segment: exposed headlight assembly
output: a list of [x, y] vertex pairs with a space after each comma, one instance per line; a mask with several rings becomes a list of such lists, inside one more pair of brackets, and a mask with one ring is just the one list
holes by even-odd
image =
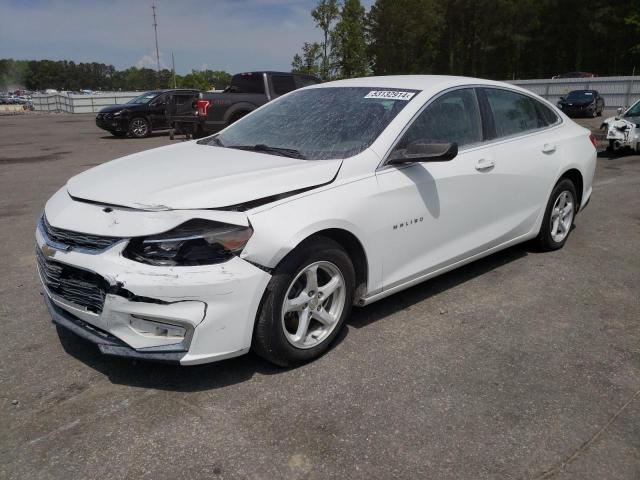
[[188, 266], [213, 264], [225, 262], [241, 252], [253, 233], [251, 226], [240, 226], [199, 219], [195, 219], [184, 223], [165, 233], [144, 237], [138, 237], [131, 239], [123, 254], [126, 258], [148, 264], [162, 266]]

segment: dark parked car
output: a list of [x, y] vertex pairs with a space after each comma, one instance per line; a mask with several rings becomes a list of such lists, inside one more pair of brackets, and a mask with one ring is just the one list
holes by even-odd
[[569, 73], [560, 74], [552, 77], [552, 79], [557, 79], [578, 78], [594, 78], [598, 76], [596, 74], [588, 72], [567, 72]]
[[191, 122], [191, 130], [195, 137], [217, 132], [273, 99], [302, 87], [319, 83], [319, 79], [311, 75], [282, 72], [272, 72], [249, 72], [234, 75], [229, 86], [222, 92], [203, 92], [197, 103], [197, 110], [194, 115], [184, 115], [174, 121], [181, 123], [183, 131], [188, 129], [187, 124]]
[[558, 106], [567, 116], [588, 116], [592, 117], [601, 116], [605, 105], [604, 99], [599, 94], [597, 90], [573, 90], [565, 97], [560, 97], [560, 101], [558, 102]]
[[152, 131], [166, 129], [170, 127], [167, 117], [167, 106], [180, 100], [180, 104], [188, 103], [189, 109], [199, 94], [199, 90], [183, 89], [172, 89], [168, 90], [158, 90], [146, 92], [124, 104], [105, 107], [96, 115], [96, 126], [110, 132], [115, 136], [122, 137], [129, 135], [135, 138], [147, 137]]

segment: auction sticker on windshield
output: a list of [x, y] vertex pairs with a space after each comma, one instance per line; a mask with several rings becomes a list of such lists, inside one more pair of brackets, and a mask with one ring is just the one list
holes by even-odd
[[402, 91], [382, 90], [375, 90], [370, 92], [363, 98], [370, 98], [381, 99], [379, 98], [388, 99], [408, 101], [415, 95], [415, 92]]

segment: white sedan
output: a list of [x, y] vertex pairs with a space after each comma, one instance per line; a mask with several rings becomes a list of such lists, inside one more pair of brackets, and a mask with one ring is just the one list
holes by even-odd
[[292, 92], [260, 108], [214, 136], [134, 154], [93, 168], [70, 179], [47, 203], [36, 231], [38, 269], [53, 322], [97, 344], [105, 354], [191, 365], [242, 355], [250, 350], [281, 366], [295, 366], [320, 356], [337, 336], [353, 305], [367, 305], [396, 292], [517, 243], [532, 240], [542, 249], [560, 249], [568, 239], [575, 216], [589, 201], [596, 162], [595, 138], [543, 99], [523, 89], [503, 83], [470, 78], [439, 76], [393, 76], [352, 79], [312, 86]]

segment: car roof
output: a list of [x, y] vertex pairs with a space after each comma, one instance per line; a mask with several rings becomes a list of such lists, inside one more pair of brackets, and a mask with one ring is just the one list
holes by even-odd
[[474, 85], [481, 85], [503, 87], [525, 92], [531, 95], [531, 92], [523, 89], [515, 85], [491, 80], [470, 77], [437, 75], [396, 75], [392, 76], [377, 76], [356, 78], [334, 81], [307, 87], [305, 88], [348, 87], [363, 87], [413, 89], [425, 91], [437, 89], [440, 90], [457, 86]]
[[313, 76], [314, 75], [303, 73], [290, 72], [278, 71], [251, 71], [247, 72], [240, 72], [233, 75], [233, 76], [240, 75], [257, 75], [268, 74], [291, 75]]
[[141, 92], [141, 95], [159, 94], [171, 92], [197, 92], [200, 90], [194, 89], [181, 88], [178, 88], [174, 89], [165, 89], [151, 90], [143, 92]]

